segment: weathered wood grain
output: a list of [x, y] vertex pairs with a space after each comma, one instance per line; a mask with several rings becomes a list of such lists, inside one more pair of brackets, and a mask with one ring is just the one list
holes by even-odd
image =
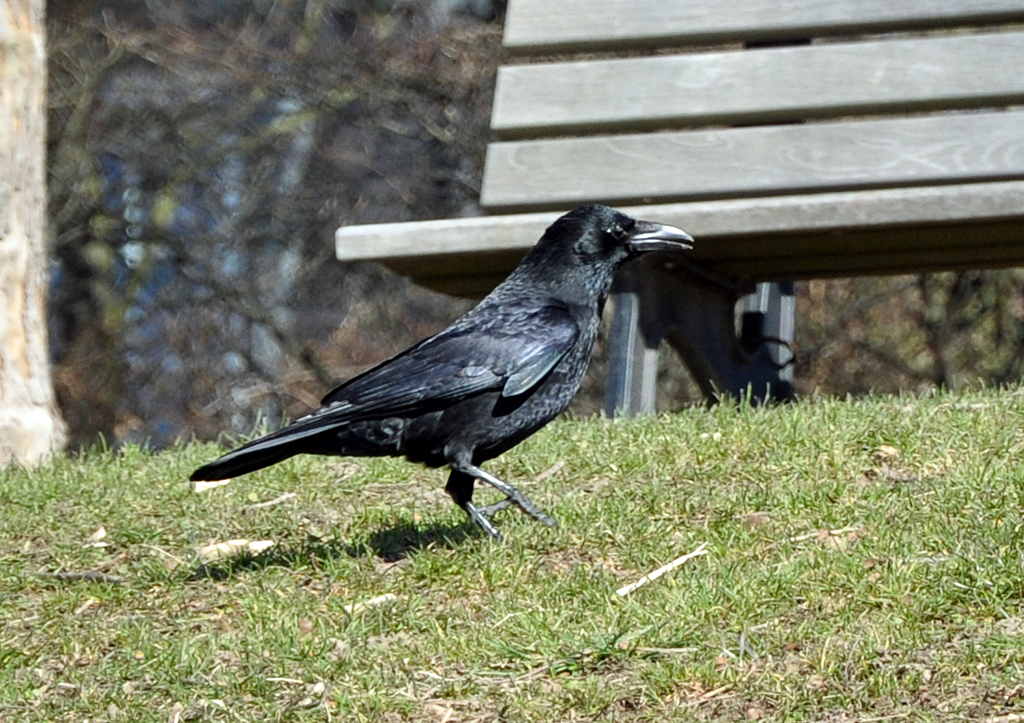
[[[835, 192], [765, 198], [745, 198], [624, 207], [624, 211], [643, 218], [678, 225], [696, 236], [693, 258], [716, 270], [758, 280], [777, 278], [803, 278], [1024, 265], [1024, 180], [929, 187]], [[545, 212], [473, 218], [343, 227], [336, 234], [336, 252], [341, 260], [377, 260], [433, 289], [472, 296], [484, 294], [506, 275], [559, 212]]]
[[766, 195], [902, 185], [915, 186], [969, 181], [1024, 179], [1024, 111], [949, 113], [921, 117], [819, 123], [493, 143], [488, 149], [480, 204], [491, 210], [535, 210], [565, 207], [597, 199], [620, 204], [748, 195]]
[[[831, 117], [851, 114], [904, 112], [931, 109], [955, 109], [1024, 102], [1024, 32], [1006, 32], [721, 52], [509, 66], [498, 70], [491, 127], [503, 139], [542, 135], [692, 126], [711, 123], [734, 124]], [[1021, 72], [1006, 72], [1012, 66]]]
[[[808, 46], [684, 53], [640, 58], [510, 66], [500, 70], [492, 126], [501, 140], [489, 147], [481, 203], [490, 211], [516, 215], [344, 228], [336, 234], [339, 259], [378, 260], [432, 288], [468, 295], [482, 295], [503, 277], [558, 213], [585, 201], [612, 203], [637, 216], [680, 225], [699, 239], [692, 258], [712, 269], [756, 280], [875, 274], [1024, 265], [1024, 28], [1006, 24], [1024, 22], [1024, 0], [752, 0], [665, 2], [661, 0], [513, 0], [506, 19], [506, 44], [514, 53], [656, 47], [830, 38]], [[854, 40], [856, 33], [893, 33], [898, 35]], [[917, 33], [934, 28], [952, 28], [947, 34]]]
[[834, 0], [752, 0], [667, 2], [659, 0], [518, 0], [509, 3], [505, 24], [504, 45], [514, 52], [545, 52], [757, 40], [776, 40], [828, 35], [1024, 21], [1024, 4], [1019, 0], [864, 0], [841, 2]]

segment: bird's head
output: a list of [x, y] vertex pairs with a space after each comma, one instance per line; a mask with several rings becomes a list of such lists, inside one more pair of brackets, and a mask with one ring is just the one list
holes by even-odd
[[500, 296], [513, 289], [547, 287], [554, 295], [592, 299], [601, 303], [608, 292], [616, 269], [628, 260], [649, 252], [665, 250], [685, 250], [691, 248], [693, 237], [676, 227], [635, 219], [615, 209], [600, 205], [585, 205], [577, 208], [560, 217], [548, 227], [540, 240], [503, 284]]
[[545, 238], [554, 237], [565, 243], [571, 241], [573, 255], [587, 264], [616, 266], [630, 259], [649, 252], [663, 250], [683, 250], [691, 248], [694, 240], [689, 234], [673, 226], [635, 219], [615, 209], [600, 205], [585, 205], [577, 208], [559, 218], [545, 233]]

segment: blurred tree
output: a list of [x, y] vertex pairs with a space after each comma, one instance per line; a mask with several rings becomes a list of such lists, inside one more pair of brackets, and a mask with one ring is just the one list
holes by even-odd
[[26, 464], [36, 462], [64, 444], [66, 430], [55, 403], [49, 365], [45, 312], [46, 268], [46, 202], [45, 177], [46, 79], [44, 9], [42, 0], [5, 0], [0, 6], [0, 465], [14, 460]]
[[432, 294], [371, 265], [341, 265], [334, 258], [332, 236], [338, 224], [474, 213], [501, 27], [462, 14], [439, 24], [425, 2], [386, 4], [300, 0], [270, 3], [228, 2], [236, 14], [193, 0], [146, 4], [100, 0], [52, 2], [49, 13], [50, 113], [50, 215], [54, 229], [50, 344], [55, 358], [55, 387], [70, 430], [70, 448], [89, 446], [102, 438], [113, 447], [126, 442], [164, 446], [183, 436], [213, 437], [226, 430], [238, 435], [304, 413], [330, 385], [438, 330], [466, 304]]
[[[50, 341], [56, 389], [73, 448], [97, 443], [167, 445], [182, 437], [213, 438], [224, 431], [237, 435], [305, 413], [329, 387], [442, 328], [469, 303], [432, 293], [371, 264], [339, 264], [333, 254], [333, 231], [340, 225], [476, 215], [496, 70], [500, 61], [502, 3], [478, 0], [51, 0], [48, 12], [49, 95]], [[816, 281], [798, 283], [796, 386], [799, 393], [856, 394], [1012, 382], [1024, 371], [1024, 269]], [[662, 358], [660, 409], [668, 410], [703, 399], [689, 375], [667, 349]], [[572, 412], [590, 415], [601, 408], [608, 349], [600, 345]]]

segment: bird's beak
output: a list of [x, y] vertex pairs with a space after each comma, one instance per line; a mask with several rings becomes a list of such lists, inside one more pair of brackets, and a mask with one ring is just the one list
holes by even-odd
[[694, 240], [689, 234], [678, 228], [673, 226], [638, 220], [630, 236], [629, 244], [633, 253], [640, 254], [662, 250], [680, 250], [692, 248]]

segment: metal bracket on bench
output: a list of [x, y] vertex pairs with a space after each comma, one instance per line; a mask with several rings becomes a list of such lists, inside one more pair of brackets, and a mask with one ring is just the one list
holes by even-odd
[[[755, 284], [709, 271], [676, 254], [662, 253], [648, 255], [621, 270], [612, 289], [613, 314], [606, 410], [609, 416], [653, 413], [659, 344], [664, 338], [679, 353], [707, 398], [714, 401], [725, 393], [755, 401], [792, 399], [793, 283]], [[748, 294], [741, 317], [740, 331], [737, 335], [736, 301]]]

